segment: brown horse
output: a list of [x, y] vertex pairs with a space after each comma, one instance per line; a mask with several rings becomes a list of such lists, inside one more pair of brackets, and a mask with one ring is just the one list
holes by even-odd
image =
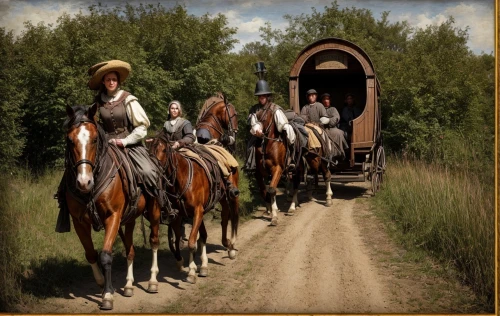
[[312, 194], [313, 188], [317, 175], [321, 170], [326, 186], [326, 202], [325, 206], [332, 206], [332, 192], [330, 184], [331, 178], [331, 173], [329, 167], [329, 163], [326, 159], [322, 158], [324, 155], [324, 151], [322, 147], [310, 150], [302, 154], [304, 159], [300, 159], [297, 169], [297, 172], [294, 172], [292, 178], [293, 192], [292, 203], [287, 213], [293, 214], [299, 204], [298, 199], [298, 189], [302, 175], [304, 175], [304, 179], [306, 183], [309, 200], [313, 200]]
[[[277, 215], [279, 211], [276, 202], [276, 188], [285, 169], [285, 164], [287, 148], [287, 143], [281, 136], [277, 128], [273, 118], [273, 111], [268, 104], [256, 112], [258, 121], [262, 124], [264, 132], [263, 140], [257, 140], [257, 145], [263, 144], [260, 146], [256, 146], [255, 154], [257, 167], [256, 177], [262, 196], [266, 202], [266, 207], [268, 212], [272, 213], [271, 226], [277, 225], [278, 221]], [[326, 206], [331, 206], [331, 201], [332, 193], [330, 185], [331, 174], [328, 161], [322, 157], [325, 155], [322, 147], [317, 150], [311, 150], [302, 153], [302, 157], [299, 159], [297, 169], [293, 173], [292, 179], [293, 189], [293, 195], [292, 202], [287, 212], [288, 215], [293, 215], [296, 209], [299, 204], [297, 195], [302, 174], [316, 175], [321, 170], [327, 187], [326, 198]], [[313, 181], [310, 176], [304, 176], [307, 184], [309, 199], [312, 200], [312, 187]], [[266, 190], [265, 180], [270, 174], [272, 177], [270, 183]]]
[[[198, 276], [207, 276], [208, 268], [208, 259], [206, 252], [207, 233], [203, 220], [203, 216], [209, 209], [210, 196], [216, 193], [211, 192], [209, 176], [200, 164], [184, 156], [172, 147], [165, 133], [161, 131], [153, 140], [150, 146], [150, 154], [156, 156], [164, 170], [165, 189], [172, 208], [178, 210], [180, 216], [174, 216], [169, 225], [169, 235], [172, 229], [175, 234], [175, 249], [172, 238], [169, 238], [169, 245], [172, 250], [177, 261], [178, 268], [182, 271], [183, 259], [180, 253], [180, 245], [182, 217], [193, 217], [192, 229], [189, 236], [188, 245], [190, 253], [187, 281], [191, 283], [196, 283], [196, 265], [194, 261], [194, 256], [197, 249], [196, 244], [198, 233], [200, 233], [201, 266]], [[229, 257], [234, 260], [236, 254], [235, 247], [239, 217], [238, 213], [239, 205], [238, 197], [230, 198], [227, 191], [223, 191], [218, 201], [222, 207], [221, 217], [222, 221], [222, 244], [228, 249]], [[230, 175], [230, 180], [235, 186], [238, 182], [238, 170]], [[231, 241], [227, 237], [227, 228], [229, 218], [231, 222]]]
[[234, 106], [226, 100], [225, 96], [219, 94], [216, 96], [208, 99], [203, 106], [197, 120], [196, 128], [196, 135], [198, 143], [204, 144], [213, 139], [218, 139], [232, 154], [234, 151], [234, 146], [238, 129], [237, 113]]
[[[281, 137], [273, 118], [274, 113], [270, 102], [267, 105], [261, 108], [256, 112], [257, 120], [262, 123], [263, 131], [263, 139], [256, 139], [255, 150], [256, 172], [256, 177], [260, 192], [266, 203], [267, 211], [272, 214], [271, 227], [278, 224], [278, 215], [279, 210], [276, 201], [276, 188], [285, 169], [285, 163], [287, 148], [287, 141]], [[271, 180], [267, 189], [265, 181], [271, 174]]]
[[[133, 232], [135, 224], [135, 219], [147, 210], [147, 218], [151, 224], [150, 242], [153, 253], [153, 260], [148, 288], [148, 292], [158, 292], [158, 282], [156, 278], [158, 273], [157, 254], [159, 243], [159, 231], [160, 209], [156, 200], [141, 193], [134, 213], [134, 207], [131, 212], [129, 197], [127, 193], [128, 182], [123, 166], [116, 153], [117, 149], [108, 144], [104, 131], [94, 118], [97, 108], [97, 103], [88, 109], [82, 106], [66, 107], [68, 117], [65, 123], [67, 144], [66, 148], [65, 193], [65, 199], [72, 218], [75, 230], [85, 250], [85, 255], [92, 268], [96, 283], [103, 288], [101, 309], [109, 310], [113, 308], [113, 296], [114, 292], [111, 276], [113, 246], [118, 232], [122, 238], [126, 249], [128, 269], [124, 291], [125, 296], [133, 296], [133, 262], [135, 254], [133, 243]], [[94, 247], [91, 235], [92, 225], [96, 231], [104, 227], [105, 233], [102, 251], [99, 256]], [[125, 235], [121, 229], [121, 225], [125, 225]]]

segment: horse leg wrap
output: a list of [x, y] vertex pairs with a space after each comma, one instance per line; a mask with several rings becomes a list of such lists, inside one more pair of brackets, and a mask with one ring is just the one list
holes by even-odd
[[114, 289], [112, 285], [111, 271], [113, 258], [111, 253], [105, 252], [104, 251], [100, 253], [100, 259], [101, 265], [104, 271], [105, 281], [105, 285], [103, 293], [109, 293], [114, 294]]
[[272, 187], [268, 187], [267, 192], [268, 194], [272, 196], [276, 194], [276, 189]]

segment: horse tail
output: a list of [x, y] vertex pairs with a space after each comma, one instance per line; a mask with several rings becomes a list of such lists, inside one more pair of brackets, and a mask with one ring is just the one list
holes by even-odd
[[[229, 211], [231, 223], [231, 235], [234, 240], [237, 236], [238, 227], [239, 223], [239, 197], [237, 196], [229, 200]], [[235, 168], [236, 170], [234, 173], [235, 177], [232, 179], [238, 179], [239, 174], [237, 168]], [[237, 183], [233, 183], [236, 184], [237, 186]]]
[[125, 235], [123, 231], [122, 227], [120, 224], [118, 232], [121, 240], [122, 240], [123, 243], [126, 250], [127, 246], [125, 240]]
[[174, 254], [176, 253], [174, 245], [174, 239], [173, 237], [174, 233], [172, 225], [172, 223], [169, 223], [168, 226], [168, 240], [169, 248], [172, 254]]

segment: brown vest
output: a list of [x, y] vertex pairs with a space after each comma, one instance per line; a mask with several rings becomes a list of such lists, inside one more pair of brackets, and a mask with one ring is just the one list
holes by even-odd
[[116, 138], [120, 139], [124, 138], [129, 134], [133, 127], [127, 116], [125, 104], [125, 100], [130, 94], [129, 92], [123, 91], [119, 99], [114, 101], [104, 103], [101, 98], [100, 95], [95, 98], [99, 106], [100, 121], [106, 133], [108, 139]]

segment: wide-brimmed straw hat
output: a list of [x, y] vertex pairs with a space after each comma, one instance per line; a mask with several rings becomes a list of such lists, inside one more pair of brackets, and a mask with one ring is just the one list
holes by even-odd
[[103, 76], [110, 72], [115, 71], [119, 74], [120, 83], [123, 83], [128, 76], [131, 70], [130, 64], [126, 62], [118, 60], [109, 60], [111, 61], [102, 62], [95, 65], [89, 68], [88, 73], [91, 77], [88, 83], [89, 88], [93, 90], [98, 90], [102, 82]]

